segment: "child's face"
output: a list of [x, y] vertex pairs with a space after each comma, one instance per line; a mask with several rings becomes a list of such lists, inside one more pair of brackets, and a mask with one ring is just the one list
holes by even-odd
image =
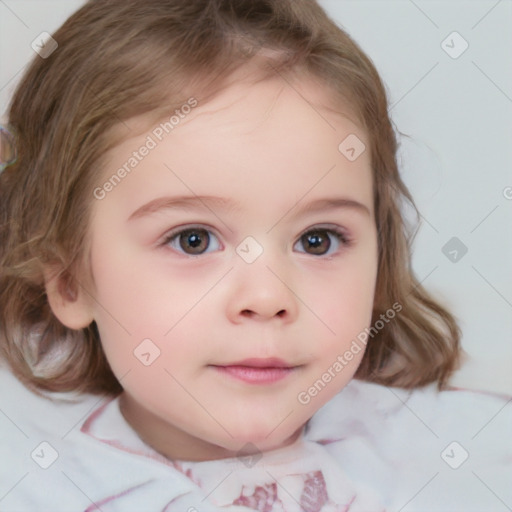
[[[370, 324], [377, 268], [377, 247], [369, 150], [351, 162], [337, 148], [350, 133], [367, 142], [365, 134], [347, 119], [320, 106], [327, 103], [327, 94], [306, 80], [293, 88], [280, 78], [252, 85], [242, 80], [205, 105], [199, 105], [159, 142], [153, 130], [126, 140], [110, 153], [105, 182], [151, 138], [158, 144], [103, 198], [93, 204], [91, 262], [95, 286], [88, 308], [97, 324], [110, 365], [124, 388], [124, 414], [145, 440], [171, 458], [198, 460], [228, 456], [250, 442], [262, 451], [290, 444], [307, 420], [351, 379], [364, 353], [351, 342]], [[276, 358], [282, 361], [258, 361], [267, 369], [241, 368], [238, 361]], [[331, 230], [342, 232], [341, 242]], [[352, 360], [343, 355], [351, 350]]]

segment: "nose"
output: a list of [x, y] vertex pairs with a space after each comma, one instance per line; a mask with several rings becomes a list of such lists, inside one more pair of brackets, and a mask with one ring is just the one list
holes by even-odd
[[241, 261], [231, 276], [233, 284], [228, 300], [227, 313], [230, 320], [234, 323], [242, 323], [248, 320], [259, 321], [279, 320], [284, 323], [291, 323], [296, 319], [298, 312], [298, 300], [290, 278], [290, 272], [285, 270], [281, 267], [270, 266], [267, 259], [262, 258], [251, 264]]

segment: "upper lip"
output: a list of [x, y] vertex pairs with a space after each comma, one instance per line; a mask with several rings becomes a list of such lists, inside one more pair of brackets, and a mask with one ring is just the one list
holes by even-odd
[[241, 366], [261, 368], [291, 368], [295, 366], [287, 363], [283, 360], [278, 358], [249, 358], [243, 360], [226, 364], [218, 365], [216, 366]]

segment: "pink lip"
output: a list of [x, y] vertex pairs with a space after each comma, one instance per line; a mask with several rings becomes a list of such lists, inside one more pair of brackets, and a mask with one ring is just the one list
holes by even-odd
[[255, 384], [268, 384], [276, 382], [283, 379], [294, 371], [295, 367], [288, 364], [284, 361], [276, 358], [268, 358], [264, 359], [256, 358], [252, 358], [225, 365], [214, 365], [215, 369], [232, 377], [245, 382]]
[[250, 358], [226, 364], [221, 366], [242, 366], [258, 368], [292, 368], [293, 365], [288, 364], [283, 360], [276, 358]]

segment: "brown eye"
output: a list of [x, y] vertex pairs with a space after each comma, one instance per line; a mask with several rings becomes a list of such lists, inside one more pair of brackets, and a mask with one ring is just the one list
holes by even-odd
[[304, 253], [315, 256], [333, 256], [344, 248], [348, 248], [352, 243], [344, 231], [337, 227], [329, 228], [318, 227], [307, 230], [295, 243], [294, 248], [297, 252]]
[[203, 229], [189, 229], [181, 232], [178, 236], [179, 240], [179, 244], [181, 248], [185, 253], [194, 255], [201, 254], [206, 251], [208, 247], [210, 242], [209, 232]]
[[331, 241], [327, 230], [314, 230], [316, 231], [311, 231], [303, 235], [300, 240], [306, 252], [310, 254], [319, 255], [323, 255], [328, 252], [331, 246]]
[[200, 227], [191, 227], [174, 231], [166, 236], [160, 245], [170, 247], [177, 252], [192, 256], [198, 256], [215, 251], [222, 250], [222, 245], [217, 237], [211, 230]]

